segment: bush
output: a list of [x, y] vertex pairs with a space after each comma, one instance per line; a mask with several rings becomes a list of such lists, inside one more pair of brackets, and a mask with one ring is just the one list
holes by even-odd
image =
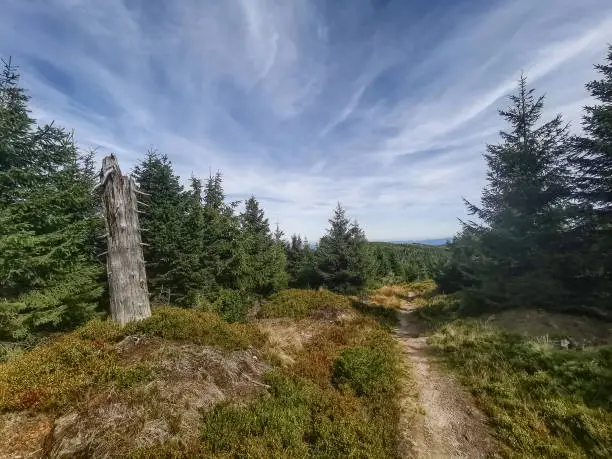
[[217, 314], [213, 312], [205, 312], [180, 308], [163, 306], [153, 310], [152, 316], [143, 320], [130, 323], [123, 327], [109, 320], [92, 320], [75, 331], [75, 335], [85, 340], [105, 342], [116, 342], [129, 335], [135, 335], [139, 334], [159, 337], [165, 339], [190, 342], [196, 344], [215, 346], [232, 350], [245, 348], [262, 344], [265, 339], [255, 326], [246, 324], [228, 324]]
[[201, 431], [201, 441], [207, 451], [206, 457], [245, 457], [258, 458], [281, 457], [356, 457], [381, 458], [394, 456], [394, 426], [383, 423], [393, 419], [393, 402], [372, 412], [364, 408], [354, 396], [337, 392], [331, 388], [321, 388], [306, 379], [288, 376], [277, 370], [266, 374], [266, 383], [270, 385], [271, 397], [262, 397], [245, 407], [226, 404], [217, 405], [211, 414], [204, 419]]
[[163, 307], [155, 310], [150, 318], [121, 327], [110, 321], [92, 320], [71, 334], [64, 336], [55, 342], [37, 347], [31, 351], [0, 365], [0, 410], [40, 409], [44, 410], [61, 409], [77, 401], [86, 390], [111, 384], [122, 390], [150, 380], [152, 376], [150, 368], [144, 364], [126, 365], [121, 364], [115, 348], [107, 343], [118, 341], [128, 335], [139, 334], [220, 347], [226, 349], [243, 349], [253, 345], [262, 345], [265, 338], [253, 325], [239, 324], [228, 325], [216, 314], [176, 308]]
[[142, 334], [172, 340], [185, 341], [197, 344], [215, 346], [231, 350], [244, 349], [252, 345], [255, 346], [263, 343], [265, 338], [255, 326], [246, 324], [229, 324], [222, 320], [220, 316], [214, 313], [170, 307], [160, 307], [153, 311], [153, 315], [146, 319], [128, 324], [124, 328], [124, 335], [133, 334]]
[[105, 382], [112, 382], [117, 375], [123, 376], [124, 367], [120, 367], [116, 354], [112, 349], [100, 342], [83, 340], [73, 335], [67, 335], [54, 343], [36, 348], [21, 357], [0, 365], [0, 410], [40, 409], [45, 410], [64, 407], [79, 398], [86, 388], [94, 387]]
[[[313, 336], [295, 356], [295, 363], [283, 369], [277, 369], [265, 374], [265, 382], [270, 386], [268, 392], [246, 406], [219, 404], [203, 421], [201, 432], [202, 457], [292, 458], [297, 457], [329, 458], [342, 457], [384, 458], [396, 456], [397, 429], [399, 421], [398, 393], [400, 374], [400, 353], [392, 337], [371, 318], [359, 316], [353, 320], [321, 324]], [[361, 346], [385, 362], [378, 365], [389, 380], [383, 378], [378, 388], [370, 391], [375, 396], [359, 397], [352, 391], [338, 391], [331, 382], [334, 362], [346, 346]], [[294, 290], [292, 297], [302, 292]]]
[[225, 289], [220, 291], [218, 297], [211, 305], [211, 309], [221, 315], [223, 319], [230, 323], [237, 322], [243, 322], [246, 320], [248, 312], [254, 301], [253, 297], [247, 292], [239, 290], [231, 290]]
[[313, 312], [319, 310], [335, 310], [342, 311], [350, 309], [351, 305], [351, 300], [344, 296], [327, 291], [302, 290], [296, 289], [289, 289], [280, 292], [270, 297], [268, 301], [263, 304], [260, 313], [262, 317], [267, 318], [285, 317], [302, 318], [306, 317]]
[[371, 396], [391, 392], [395, 389], [397, 381], [397, 375], [394, 363], [385, 353], [378, 349], [361, 347], [351, 347], [342, 351], [340, 355], [335, 361], [333, 365], [333, 383], [340, 388], [349, 387], [359, 396]]
[[0, 363], [7, 362], [23, 355], [24, 351], [22, 347], [15, 345], [0, 344]]
[[95, 319], [88, 322], [76, 330], [74, 334], [82, 339], [94, 341], [97, 340], [108, 342], [114, 342], [119, 340], [125, 336], [125, 331], [119, 324], [110, 320], [105, 320]]

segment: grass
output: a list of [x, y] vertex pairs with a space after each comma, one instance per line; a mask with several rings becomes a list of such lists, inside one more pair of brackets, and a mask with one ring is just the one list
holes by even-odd
[[400, 309], [406, 302], [435, 290], [436, 286], [434, 281], [426, 281], [406, 283], [384, 286], [371, 292], [369, 296], [370, 301], [384, 307], [395, 309]]
[[[291, 351], [291, 363], [259, 362], [271, 346], [256, 324], [229, 324], [213, 313], [165, 307], [157, 308], [151, 317], [122, 328], [109, 321], [94, 320], [75, 331], [0, 365], [0, 412], [46, 412], [52, 416], [78, 412], [78, 419], [69, 432], [87, 448], [122, 457], [247, 457], [251, 458], [288, 457], [350, 457], [377, 458], [396, 457], [397, 434], [399, 415], [398, 396], [402, 374], [400, 352], [391, 335], [373, 318], [358, 314], [351, 306], [355, 300], [328, 292], [309, 292], [291, 290], [275, 295], [264, 309], [266, 316], [308, 317], [304, 319], [284, 319], [298, 329], [308, 323], [309, 330], [302, 344]], [[143, 434], [146, 425], [156, 433], [150, 443], [136, 447], [136, 439]], [[208, 409], [201, 399], [212, 396]], [[222, 397], [227, 401], [210, 407]], [[141, 340], [123, 340], [134, 335]], [[269, 368], [262, 382], [260, 375]]]
[[583, 458], [612, 457], [612, 348], [608, 346], [587, 348], [581, 350], [557, 348], [545, 339], [535, 339], [508, 332], [492, 326], [486, 321], [458, 318], [456, 301], [453, 297], [439, 296], [431, 299], [420, 311], [421, 317], [428, 319], [435, 330], [429, 341], [433, 348], [472, 391], [481, 407], [489, 417], [497, 435], [504, 447], [503, 454], [508, 457]]
[[336, 294], [325, 290], [321, 291], [310, 290], [288, 289], [275, 294], [269, 298], [269, 300], [262, 305], [260, 313], [261, 317], [266, 318], [277, 318], [281, 317], [304, 318], [316, 311], [326, 310], [335, 311], [344, 311], [350, 309], [351, 305], [351, 301], [348, 297]]

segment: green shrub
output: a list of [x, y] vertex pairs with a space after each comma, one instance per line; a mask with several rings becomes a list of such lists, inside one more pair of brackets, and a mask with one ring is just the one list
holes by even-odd
[[15, 345], [0, 344], [0, 363], [7, 362], [16, 358], [22, 356], [25, 351], [22, 347]]
[[244, 349], [251, 345], [257, 346], [264, 344], [265, 338], [254, 325], [225, 323], [217, 314], [176, 308], [163, 307], [155, 310], [150, 318], [129, 324], [122, 328], [110, 321], [93, 320], [75, 331], [52, 343], [36, 347], [31, 351], [0, 365], [0, 410], [39, 409], [43, 410], [60, 409], [75, 403], [86, 390], [111, 385], [124, 389], [149, 381], [152, 376], [150, 368], [143, 364], [122, 365], [114, 346], [109, 344], [128, 335], [139, 334], [220, 347], [226, 349]]
[[82, 340], [72, 335], [67, 335], [54, 343], [36, 348], [21, 357], [0, 365], [0, 411], [36, 408], [41, 409], [61, 408], [77, 399], [85, 388], [94, 386], [104, 380], [108, 380], [108, 375], [117, 365], [116, 355], [106, 346], [92, 342]]
[[88, 389], [112, 385], [120, 389], [125, 389], [150, 380], [152, 376], [151, 370], [143, 364], [129, 365], [121, 365], [114, 349], [98, 340], [88, 341], [79, 338], [73, 334], [65, 336], [53, 343], [36, 348], [6, 363], [0, 365], [0, 411], [10, 411], [26, 409], [36, 409], [43, 410], [62, 409], [77, 402]]
[[229, 324], [221, 319], [219, 315], [209, 312], [202, 312], [193, 310], [170, 307], [160, 307], [153, 311], [152, 316], [141, 321], [131, 323], [124, 327], [124, 334], [142, 334], [172, 340], [184, 341], [204, 345], [216, 346], [230, 350], [247, 348], [251, 345], [256, 346], [263, 343], [265, 339], [255, 326], [246, 324]]
[[140, 321], [130, 323], [123, 327], [109, 320], [92, 320], [75, 331], [75, 335], [83, 339], [100, 342], [115, 342], [129, 335], [135, 335], [139, 334], [158, 337], [165, 339], [190, 342], [196, 344], [216, 346], [227, 349], [244, 349], [251, 345], [255, 346], [263, 343], [265, 339], [255, 326], [246, 324], [228, 324], [217, 314], [213, 312], [205, 312], [180, 308], [163, 306], [153, 310], [151, 317]]
[[114, 342], [119, 340], [125, 336], [125, 332], [121, 326], [111, 320], [94, 319], [88, 322], [76, 330], [75, 333], [80, 338], [93, 341], [98, 340], [106, 342]]
[[303, 378], [290, 377], [278, 371], [272, 371], [266, 375], [266, 383], [270, 385], [271, 396], [263, 396], [247, 406], [218, 405], [203, 421], [201, 432], [201, 442], [207, 453], [206, 457], [243, 457], [258, 458], [281, 457], [289, 458], [300, 457], [364, 457], [381, 458], [394, 456], [395, 439], [394, 426], [382, 422], [393, 422], [395, 406], [391, 402], [385, 407], [380, 406], [377, 410], [369, 410], [351, 395], [339, 393], [331, 388], [324, 389]]
[[397, 376], [393, 361], [381, 350], [368, 347], [350, 347], [343, 350], [333, 364], [333, 381], [339, 387], [350, 387], [358, 395], [372, 396], [393, 391], [397, 383]]
[[225, 289], [220, 291], [218, 297], [211, 305], [212, 310], [218, 313], [225, 321], [232, 323], [245, 321], [249, 310], [253, 304], [254, 299], [249, 293], [239, 290], [231, 290]]
[[[265, 374], [265, 381], [269, 386], [268, 394], [260, 396], [247, 406], [238, 406], [227, 403], [219, 405], [203, 420], [201, 435], [202, 457], [292, 458], [297, 457], [329, 458], [344, 457], [382, 458], [395, 457], [399, 411], [398, 399], [400, 372], [400, 352], [391, 335], [370, 318], [360, 316], [349, 322], [338, 322], [323, 324], [295, 357], [295, 364], [280, 370], [274, 370]], [[337, 391], [331, 380], [334, 361], [346, 346], [361, 346], [385, 362], [379, 365], [384, 375], [377, 390], [371, 390], [372, 396], [359, 398], [353, 390]]]
[[350, 309], [351, 305], [351, 300], [344, 296], [327, 291], [304, 290], [294, 289], [287, 289], [273, 295], [262, 306], [260, 314], [265, 318], [285, 317], [302, 318], [306, 317], [313, 312], [319, 310], [330, 310], [341, 311]]
[[153, 373], [150, 367], [144, 364], [135, 364], [137, 365], [125, 366], [114, 366], [110, 367], [105, 375], [105, 380], [113, 384], [120, 389], [126, 389], [142, 383], [147, 383], [153, 379]]

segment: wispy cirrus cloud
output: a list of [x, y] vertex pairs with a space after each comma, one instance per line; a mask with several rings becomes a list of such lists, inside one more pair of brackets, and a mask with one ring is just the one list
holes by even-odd
[[344, 203], [374, 239], [432, 238], [451, 235], [457, 228], [456, 217], [465, 216], [460, 196], [477, 199], [484, 181], [483, 150], [503, 126], [497, 114], [522, 71], [539, 91], [547, 93], [547, 114], [562, 111], [578, 130], [580, 109], [587, 99], [583, 84], [594, 77], [592, 65], [601, 60], [612, 37], [612, 4], [607, 0], [553, 0], [544, 3], [527, 0], [403, 2], [296, 0], [287, 3], [270, 0], [232, 0], [227, 2], [114, 0], [65, 0], [33, 1], [6, 0], [0, 20], [0, 56], [12, 55], [22, 70], [24, 86], [30, 89], [35, 117], [73, 128], [82, 147], [97, 147], [100, 156], [114, 150], [128, 169], [152, 146], [169, 155], [181, 176], [208, 175], [209, 168], [223, 170], [228, 194], [237, 200], [253, 193], [262, 199], [268, 216], [289, 232], [306, 233], [312, 240], [319, 237], [336, 200]]

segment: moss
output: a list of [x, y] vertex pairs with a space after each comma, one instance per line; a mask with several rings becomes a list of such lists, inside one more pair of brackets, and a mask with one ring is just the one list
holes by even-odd
[[289, 289], [280, 292], [270, 297], [268, 301], [263, 304], [260, 313], [262, 317], [267, 318], [289, 317], [296, 318], [303, 318], [318, 310], [329, 310], [342, 311], [350, 309], [351, 305], [351, 300], [347, 297], [327, 291], [301, 290], [296, 289]]

